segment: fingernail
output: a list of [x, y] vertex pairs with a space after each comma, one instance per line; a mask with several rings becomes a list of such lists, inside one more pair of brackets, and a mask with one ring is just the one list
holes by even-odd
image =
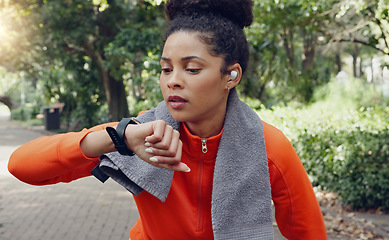
[[149, 160], [152, 162], [158, 162], [158, 159], [154, 157], [151, 157]]
[[187, 173], [191, 172], [191, 170], [185, 163], [181, 163], [187, 168], [183, 171]]
[[145, 150], [147, 153], [151, 153], [152, 155], [153, 151], [151, 148], [146, 148]]
[[150, 147], [152, 145], [150, 143], [146, 141], [145, 144], [145, 146]]

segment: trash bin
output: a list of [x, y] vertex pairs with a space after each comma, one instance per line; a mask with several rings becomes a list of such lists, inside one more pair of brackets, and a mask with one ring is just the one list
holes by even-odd
[[60, 112], [59, 108], [55, 107], [48, 107], [44, 108], [44, 121], [45, 129], [48, 130], [56, 130], [60, 128]]

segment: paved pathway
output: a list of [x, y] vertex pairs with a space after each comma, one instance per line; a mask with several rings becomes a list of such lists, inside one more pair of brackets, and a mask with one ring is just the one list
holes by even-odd
[[103, 184], [91, 177], [78, 180], [71, 183], [39, 187], [33, 186], [20, 182], [9, 174], [6, 168], [9, 156], [16, 148], [24, 143], [46, 134], [42, 132], [23, 129], [16, 123], [9, 121], [7, 116], [0, 115], [0, 240], [101, 240], [99, 239], [125, 240], [129, 239], [129, 230], [138, 217], [136, 206], [129, 192], [111, 180]]

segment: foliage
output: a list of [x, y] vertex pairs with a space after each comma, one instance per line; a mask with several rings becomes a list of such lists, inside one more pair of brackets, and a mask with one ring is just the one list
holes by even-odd
[[[345, 128], [335, 127], [327, 122], [322, 123], [317, 126], [300, 134], [298, 140], [295, 144], [296, 149], [305, 165], [307, 170], [313, 178], [313, 185], [319, 185], [325, 189], [339, 193], [344, 203], [356, 209], [362, 208], [367, 209], [380, 207], [384, 210], [389, 210], [389, 144], [388, 146], [389, 133], [388, 128], [379, 129], [377, 126], [361, 126], [356, 123], [355, 119], [352, 119]], [[377, 112], [361, 112], [352, 117], [363, 121], [365, 116], [372, 114], [380, 119], [388, 118], [388, 114]]]
[[3, 67], [0, 67], [0, 96], [12, 96], [12, 100], [19, 103], [19, 105], [16, 109], [12, 109], [11, 114], [12, 119], [22, 120], [26, 120], [34, 118], [40, 113], [40, 109], [42, 106], [42, 101], [41, 97], [31, 82], [24, 79], [24, 74], [20, 73], [21, 74], [9, 72]]
[[318, 104], [324, 110], [331, 111], [331, 109], [335, 109], [338, 111], [349, 109], [360, 109], [361, 107], [366, 108], [374, 106], [385, 105], [389, 102], [383, 95], [381, 85], [372, 84], [368, 83], [364, 80], [356, 78], [352, 78], [346, 77], [342, 78], [340, 73], [337, 78], [331, 81], [327, 84], [323, 86], [317, 88], [313, 96], [313, 102], [319, 102], [310, 107], [315, 108]]
[[12, 71], [16, 70], [20, 63], [24, 61], [28, 56], [27, 52], [30, 51], [32, 36], [36, 29], [31, 26], [31, 18], [24, 17], [24, 11], [20, 11], [19, 5], [13, 4], [12, 5], [12, 1], [2, 1], [0, 4], [0, 57], [0, 65], [5, 67], [7, 70]]
[[[13, 15], [7, 19], [24, 23], [28, 34], [18, 36], [27, 47], [10, 57], [19, 60], [13, 66], [17, 66], [29, 75], [27, 77], [42, 95], [47, 105], [59, 102], [65, 103], [64, 113], [67, 124], [75, 126], [74, 130], [84, 127], [88, 127], [105, 121], [116, 120], [129, 115], [127, 99], [127, 93], [131, 91], [136, 104], [146, 98], [145, 83], [151, 80], [141, 78], [146, 75], [151, 79], [155, 79], [156, 74], [153, 68], [145, 74], [143, 73], [146, 68], [143, 63], [151, 56], [157, 55], [161, 45], [160, 38], [164, 23], [163, 9], [159, 1], [130, 1], [126, 0], [114, 1], [81, 1], [77, 0], [67, 1], [24, 1], [12, 0]], [[7, 44], [11, 50], [17, 51], [16, 45]], [[3, 47], [0, 43], [0, 50], [4, 53]], [[159, 85], [153, 85], [157, 90]]]
[[[137, 20], [137, 23], [123, 30], [116, 36], [115, 40], [108, 45], [105, 50], [108, 64], [115, 64], [121, 68], [114, 68], [113, 75], [118, 78], [122, 78], [126, 83], [126, 91], [128, 95], [127, 99], [129, 104], [130, 115], [135, 116], [141, 111], [155, 107], [162, 99], [162, 95], [159, 88], [159, 76], [160, 70], [159, 59], [162, 49], [162, 30], [164, 27], [164, 19], [158, 19], [157, 24], [153, 21]], [[155, 10], [149, 9], [149, 16], [141, 11], [138, 18], [142, 18], [146, 17], [152, 19], [157, 19], [162, 17], [157, 15], [161, 10], [158, 6]]]
[[[102, 95], [100, 85], [95, 80], [95, 75], [90, 74], [88, 66], [87, 68], [88, 59], [78, 59], [75, 57], [71, 59], [76, 63], [80, 63], [78, 69], [67, 70], [63, 65], [61, 61], [57, 62], [53, 62], [53, 66], [48, 66], [42, 69], [39, 73], [39, 79], [37, 83], [37, 88], [44, 93], [46, 106], [50, 106], [57, 103], [65, 103], [65, 104], [62, 114], [62, 121], [66, 124], [68, 128], [75, 124], [75, 128], [89, 127], [98, 123], [101, 121], [108, 121], [107, 117], [103, 118], [97, 114], [103, 106]], [[107, 111], [103, 114], [107, 116]]]
[[21, 106], [15, 109], [12, 109], [11, 112], [11, 119], [15, 120], [26, 121], [33, 119], [36, 119], [37, 113], [38, 115], [41, 111], [40, 108], [32, 104], [28, 103], [22, 107]]
[[[373, 52], [366, 52], [366, 48], [374, 49], [376, 53], [388, 54], [389, 38], [388, 5], [385, 0], [367, 1], [363, 0], [359, 1], [339, 0], [329, 1], [271, 0], [255, 1], [254, 14], [256, 18], [251, 28], [246, 31], [248, 39], [252, 46], [251, 63], [245, 81], [240, 85], [240, 90], [245, 96], [261, 99], [266, 106], [271, 106], [280, 102], [296, 101], [303, 102], [309, 102], [316, 87], [324, 85], [330, 80], [332, 76], [342, 69], [342, 57], [352, 49], [351, 53], [354, 59], [354, 72], [356, 72], [356, 61], [362, 54], [367, 57]], [[345, 41], [353, 44], [346, 46]], [[367, 61], [363, 57], [361, 61]]]
[[[362, 93], [366, 86], [356, 84], [352, 81], [345, 83], [335, 81], [326, 93], [327, 97], [308, 107], [294, 108], [290, 107], [276, 107], [272, 110], [261, 109], [258, 114], [267, 122], [272, 124], [281, 129], [292, 142], [312, 181], [313, 185], [338, 193], [341, 197], [343, 202], [353, 208], [358, 209], [381, 208], [389, 211], [389, 146], [388, 142], [389, 136], [389, 110], [387, 106], [377, 105], [374, 98], [370, 98], [370, 102], [366, 100], [373, 95], [367, 94], [358, 97], [367, 99], [361, 103], [355, 96]], [[337, 99], [332, 99], [339, 90], [343, 88], [343, 95], [337, 94]], [[358, 85], [360, 90], [349, 91]], [[348, 104], [341, 104], [348, 101]]]
[[163, 101], [163, 97], [159, 85], [159, 74], [160, 70], [159, 55], [150, 53], [147, 57], [143, 59], [144, 68], [138, 81], [142, 82], [142, 86], [144, 91], [144, 95], [137, 97], [135, 91], [130, 92], [128, 102], [129, 100], [130, 110], [133, 116], [137, 116], [139, 112], [144, 110], [148, 110], [157, 106], [159, 102]]
[[[271, 105], [275, 102], [284, 101], [286, 102], [292, 99], [306, 102], [310, 100], [314, 88], [328, 81], [331, 77], [330, 73], [334, 71], [334, 65], [322, 48], [318, 40], [325, 28], [329, 20], [327, 16], [323, 13], [332, 7], [327, 1], [303, 1], [295, 0], [291, 1], [279, 0], [276, 1], [270, 0], [264, 1], [255, 1], [254, 15], [256, 16], [253, 26], [247, 30], [248, 39], [252, 46], [252, 63], [250, 76], [247, 77], [247, 82], [244, 82], [241, 91], [247, 96], [260, 99], [266, 101], [266, 105]], [[316, 58], [317, 54], [322, 57]]]
[[337, 6], [336, 11], [330, 11], [329, 13], [333, 18], [334, 20], [331, 26], [333, 31], [329, 32], [330, 42], [341, 42], [343, 41], [357, 43], [370, 47], [384, 54], [389, 55], [389, 3], [385, 0], [378, 0], [374, 1], [362, 0], [357, 1], [343, 0]]
[[20, 84], [19, 77], [17, 73], [12, 73], [8, 72], [6, 68], [0, 66], [0, 96], [12, 96], [19, 95], [20, 97]]

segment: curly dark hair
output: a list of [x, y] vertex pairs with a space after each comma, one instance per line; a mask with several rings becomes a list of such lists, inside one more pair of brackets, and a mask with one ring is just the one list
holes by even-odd
[[224, 73], [228, 73], [227, 66], [236, 63], [240, 64], [244, 73], [248, 63], [249, 55], [248, 44], [243, 31], [244, 27], [250, 26], [253, 21], [253, 15], [252, 10], [253, 4], [253, 0], [168, 0], [165, 6], [165, 11], [170, 21], [171, 21], [165, 33], [165, 41], [172, 34], [178, 31], [197, 32], [199, 39], [209, 46], [209, 50], [212, 55], [224, 58], [224, 65], [221, 70]]

